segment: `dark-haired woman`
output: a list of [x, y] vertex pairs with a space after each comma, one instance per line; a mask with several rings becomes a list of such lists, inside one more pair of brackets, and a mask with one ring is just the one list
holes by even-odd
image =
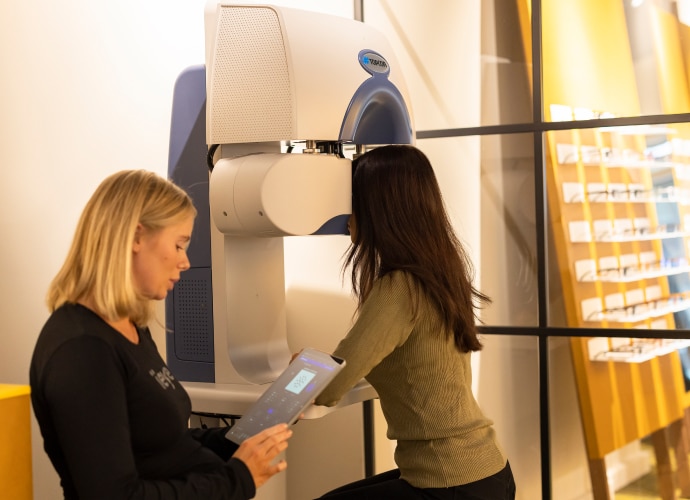
[[332, 406], [363, 377], [377, 390], [388, 427], [387, 438], [397, 441], [395, 456], [397, 469], [341, 487], [324, 495], [330, 499], [402, 499], [413, 498], [495, 500], [515, 499], [515, 485], [508, 461], [498, 445], [492, 423], [479, 408], [471, 389], [471, 353], [482, 348], [475, 326], [476, 308], [490, 300], [472, 285], [472, 267], [466, 252], [452, 229], [432, 166], [424, 153], [411, 146], [384, 146], [367, 152], [353, 161], [352, 210], [349, 226], [352, 242], [345, 264], [350, 267], [353, 289], [358, 299], [358, 320], [333, 353], [347, 360], [346, 367], [317, 399], [316, 404]]

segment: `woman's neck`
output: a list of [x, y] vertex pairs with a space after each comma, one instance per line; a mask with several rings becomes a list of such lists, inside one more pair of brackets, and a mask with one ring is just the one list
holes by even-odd
[[117, 331], [133, 344], [139, 344], [139, 334], [132, 320], [128, 317], [121, 318], [114, 320], [108, 319], [101, 314], [95, 306], [92, 299], [79, 300], [78, 303], [94, 312], [110, 326]]

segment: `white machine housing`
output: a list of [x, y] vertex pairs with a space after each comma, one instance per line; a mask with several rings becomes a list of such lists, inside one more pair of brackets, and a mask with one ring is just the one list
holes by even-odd
[[[209, 182], [209, 202], [212, 219], [211, 238], [215, 383], [191, 382], [185, 384], [197, 410], [239, 415], [287, 365], [292, 353], [287, 343], [283, 237], [316, 234], [333, 219], [345, 220], [351, 211], [351, 162], [342, 155], [312, 153], [285, 154], [285, 143], [298, 141], [366, 145], [413, 142], [412, 119], [405, 85], [392, 49], [382, 33], [360, 22], [340, 17], [268, 5], [243, 5], [211, 1], [206, 7], [206, 144], [218, 147]], [[341, 406], [376, 397], [374, 389], [362, 382], [341, 401]]]
[[[386, 107], [393, 117], [388, 126], [406, 128], [411, 135], [412, 125], [405, 83], [391, 46], [383, 35], [372, 27], [351, 19], [294, 9], [264, 5], [248, 5], [210, 2], [206, 10], [207, 124], [207, 144], [249, 143], [292, 140], [338, 140], [351, 141], [352, 137], [340, 137], [340, 130], [354, 95], [369, 73], [390, 81], [392, 89], [380, 86], [384, 93], [370, 96], [362, 106]], [[375, 52], [367, 69], [363, 68], [358, 56], [362, 50]], [[388, 98], [396, 89], [399, 93], [398, 100], [405, 102], [390, 103]]]
[[210, 186], [210, 202], [212, 219], [219, 230], [228, 235], [278, 236], [315, 234], [331, 217], [351, 213], [351, 165], [349, 160], [332, 155], [265, 153], [220, 159], [215, 165]]

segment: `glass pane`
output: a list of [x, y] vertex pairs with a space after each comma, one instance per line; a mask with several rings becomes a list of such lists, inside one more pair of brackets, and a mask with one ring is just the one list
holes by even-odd
[[[690, 321], [690, 264], [688, 260], [688, 237], [690, 233], [690, 124], [672, 124], [668, 125], [599, 128], [548, 132], [545, 136], [548, 201], [551, 224], [550, 239], [552, 256], [549, 282], [554, 296], [562, 296], [562, 304], [553, 304], [549, 314], [552, 325], [593, 328], [686, 329]], [[654, 346], [640, 346], [643, 351]]]
[[417, 146], [428, 155], [436, 171], [447, 207], [459, 237], [467, 246], [474, 264], [479, 288], [491, 298], [493, 303], [481, 311], [483, 322], [488, 325], [533, 326], [538, 324], [538, 299], [534, 177], [534, 148], [531, 134], [512, 134], [462, 137], [418, 140]]
[[513, 134], [418, 140], [417, 146], [427, 154], [435, 168], [451, 218], [459, 236], [468, 246], [477, 275], [477, 282], [481, 290], [492, 298], [493, 303], [482, 311], [482, 319], [486, 325], [533, 326], [538, 325], [538, 299], [534, 179], [533, 139], [531, 134]]
[[537, 337], [492, 335], [483, 335], [484, 349], [473, 357], [473, 383], [478, 402], [486, 415], [493, 420], [498, 440], [508, 458], [517, 486], [517, 500], [533, 500], [542, 498], [541, 491], [540, 424], [539, 401], [538, 344]]
[[542, 0], [543, 54], [543, 90], [545, 119], [556, 121], [655, 114], [683, 113], [690, 111], [690, 96], [686, 64], [690, 55], [690, 2], [686, 0]]
[[363, 21], [381, 30], [393, 46], [408, 86], [417, 130], [426, 130], [528, 122], [532, 120], [532, 103], [530, 82], [531, 30], [527, 0], [435, 0], [432, 4], [415, 0], [364, 0]]
[[688, 387], [683, 381], [681, 353], [671, 350], [638, 362], [618, 360], [588, 360], [586, 350], [590, 343], [604, 338], [550, 338], [549, 345], [550, 443], [553, 499], [568, 500], [578, 498], [610, 498], [618, 500], [676, 498], [674, 490], [686, 498], [690, 471], [685, 427]]

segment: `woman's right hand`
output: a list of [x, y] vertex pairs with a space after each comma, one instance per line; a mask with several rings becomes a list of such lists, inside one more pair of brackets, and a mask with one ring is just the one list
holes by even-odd
[[257, 489], [275, 474], [286, 469], [288, 463], [283, 459], [274, 464], [273, 460], [288, 447], [287, 440], [291, 437], [293, 432], [289, 429], [287, 424], [278, 424], [263, 431], [243, 441], [233, 456], [241, 460], [247, 467], [251, 474]]

